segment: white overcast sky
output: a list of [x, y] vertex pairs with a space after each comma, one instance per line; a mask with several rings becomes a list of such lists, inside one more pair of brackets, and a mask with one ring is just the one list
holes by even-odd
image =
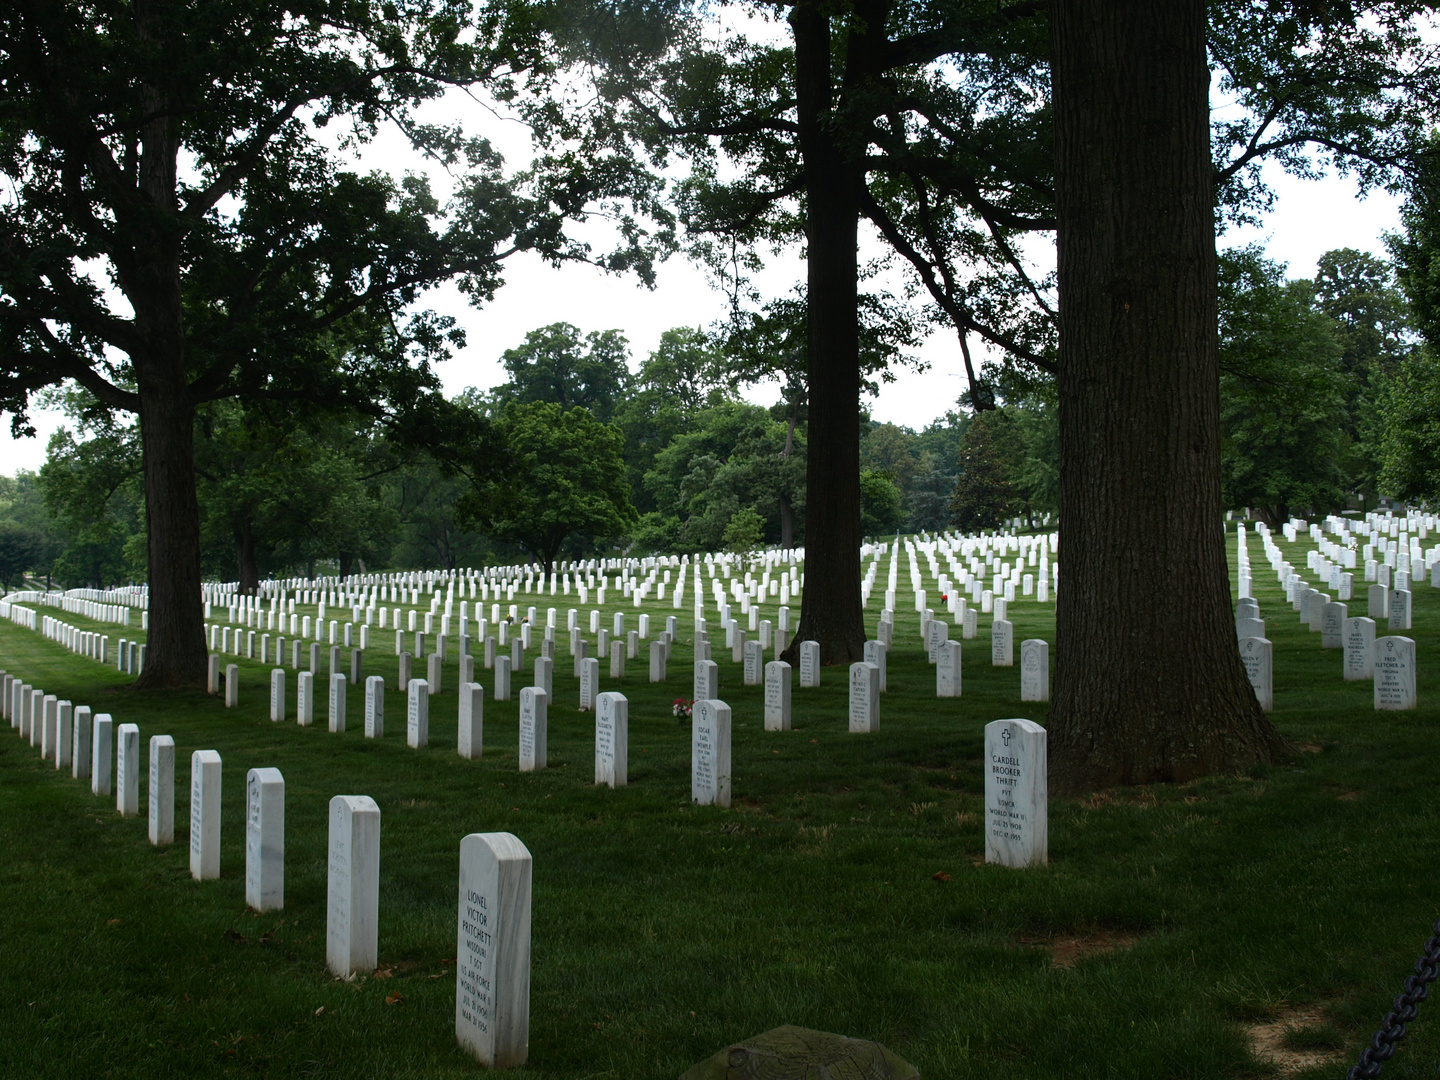
[[[632, 277], [613, 277], [582, 266], [548, 267], [536, 259], [520, 256], [507, 264], [504, 286], [484, 310], [474, 309], [451, 287], [429, 293], [422, 304], [455, 316], [467, 330], [467, 346], [439, 369], [448, 394], [472, 386], [487, 388], [504, 381], [500, 353], [520, 343], [528, 330], [561, 320], [586, 331], [619, 328], [630, 341], [634, 365], [655, 347], [663, 330], [679, 326], [708, 326], [725, 314], [725, 297], [710, 286], [702, 269], [678, 257], [660, 267], [657, 288], [648, 291]], [[1384, 255], [1383, 234], [1398, 228], [1398, 200], [1381, 191], [1360, 199], [1353, 182], [1335, 176], [1316, 181], [1298, 180], [1272, 168], [1266, 174], [1277, 194], [1275, 208], [1259, 229], [1233, 230], [1222, 238], [1222, 247], [1257, 241], [1296, 278], [1313, 275], [1318, 255], [1332, 248], [1349, 247]], [[965, 384], [954, 333], [941, 330], [922, 345], [921, 355], [931, 366], [925, 373], [902, 372], [869, 403], [873, 418], [919, 429], [953, 407]], [[31, 415], [39, 433], [36, 438], [11, 440], [8, 414], [0, 418], [0, 473], [40, 468], [48, 439], [63, 417], [37, 409]], [[524, 160], [526, 143], [523, 128], [463, 102], [469, 128], [488, 136], [511, 162]], [[803, 275], [803, 266], [793, 252], [772, 262], [760, 281], [772, 295], [788, 292]], [[364, 168], [418, 167], [414, 158], [396, 140], [385, 140], [365, 154]], [[774, 387], [753, 387], [748, 396], [763, 405], [775, 401]], [[436, 178], [437, 194], [444, 189], [445, 177]]]

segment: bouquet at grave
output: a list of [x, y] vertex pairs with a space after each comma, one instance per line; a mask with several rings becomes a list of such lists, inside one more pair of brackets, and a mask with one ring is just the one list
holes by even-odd
[[672, 707], [672, 713], [674, 717], [683, 719], [691, 717], [694, 703], [693, 699], [678, 698], [674, 700]]

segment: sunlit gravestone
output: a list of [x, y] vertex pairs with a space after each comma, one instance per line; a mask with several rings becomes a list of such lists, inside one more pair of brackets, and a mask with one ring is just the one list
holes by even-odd
[[622, 693], [606, 692], [598, 696], [595, 712], [595, 784], [612, 787], [626, 786], [628, 782], [628, 700]]
[[1245, 638], [1238, 643], [1241, 658], [1246, 670], [1246, 674], [1262, 710], [1268, 712], [1273, 711], [1273, 650], [1271, 641], [1263, 638]]
[[777, 660], [765, 664], [764, 721], [766, 731], [791, 731], [792, 668], [787, 662]]
[[1374, 708], [1378, 710], [1409, 710], [1417, 707], [1416, 673], [1416, 647], [1413, 639], [1399, 635], [1376, 638], [1373, 646]]
[[1044, 727], [1026, 719], [996, 720], [986, 725], [984, 741], [985, 763], [985, 806], [986, 862], [1017, 868], [1044, 866], [1048, 861], [1048, 777], [1047, 736]]
[[272, 767], [249, 769], [247, 781], [245, 894], [247, 906], [259, 912], [282, 910], [284, 905], [284, 844], [285, 814], [284, 781], [280, 770]]
[[725, 702], [713, 699], [695, 700], [692, 712], [692, 802], [702, 805], [717, 805], [729, 808], [731, 798], [731, 709]]
[[1376, 626], [1374, 619], [1361, 616], [1347, 619], [1344, 628], [1344, 677], [1346, 681], [1366, 680], [1373, 678], [1373, 650]]
[[530, 980], [531, 899], [532, 856], [523, 843], [510, 833], [474, 833], [461, 840], [457, 944], [455, 1032], [459, 1045], [485, 1066], [502, 1069], [522, 1066], [527, 1062]]
[[331, 973], [342, 978], [373, 971], [378, 962], [378, 910], [379, 894], [380, 810], [369, 796], [335, 796], [330, 801], [328, 860], [326, 953], [327, 967]]

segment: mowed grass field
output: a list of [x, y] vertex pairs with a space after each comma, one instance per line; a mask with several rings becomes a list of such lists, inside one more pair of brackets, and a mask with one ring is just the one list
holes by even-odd
[[[480, 1072], [453, 1040], [458, 845], [470, 831], [513, 831], [534, 855], [529, 1077], [669, 1079], [729, 1043], [787, 1023], [883, 1041], [931, 1078], [1227, 1078], [1278, 1075], [1279, 1065], [1253, 1051], [1250, 1030], [1266, 1024], [1281, 1052], [1335, 1057], [1293, 1075], [1338, 1077], [1383, 1017], [1439, 911], [1440, 592], [1420, 584], [1414, 594], [1420, 709], [1376, 714], [1369, 683], [1344, 683], [1339, 652], [1325, 650], [1285, 602], [1252, 536], [1257, 598], [1275, 648], [1275, 721], [1298, 750], [1292, 760], [1243, 776], [1122, 790], [1050, 806], [1050, 867], [1022, 872], [983, 865], [982, 728], [997, 717], [1045, 718], [1045, 706], [1019, 704], [1019, 668], [990, 667], [988, 617], [963, 649], [964, 696], [939, 701], [914, 612], [899, 610], [878, 734], [847, 734], [845, 672], [826, 668], [820, 689], [793, 688], [794, 731], [764, 732], [761, 687], [747, 687], [713, 632], [722, 696], [733, 708], [733, 808], [692, 807], [689, 797], [689, 723], [671, 717], [671, 700], [690, 696], [692, 609], [651, 604], [652, 632], [681, 615], [667, 684], [649, 685], [647, 660], [630, 661], [624, 682], [600, 681], [630, 698], [630, 786], [614, 791], [593, 786], [593, 714], [583, 713], [562, 628], [549, 715], [549, 769], [517, 773], [517, 701], [485, 701], [483, 760], [456, 756], [455, 648], [430, 714], [430, 747], [407, 749], [391, 634], [378, 632], [365, 671], [387, 677], [386, 737], [362, 738], [363, 690], [350, 689], [347, 733], [328, 734], [321, 687], [313, 728], [294, 724], [295, 675], [288, 674], [291, 722], [268, 722], [268, 669], [242, 659], [239, 709], [199, 693], [167, 697], [128, 690], [125, 677], [10, 623], [0, 624], [0, 666], [49, 692], [139, 726], [144, 761], [150, 735], [171, 734], [177, 745], [176, 844], [151, 848], [144, 815], [127, 820], [7, 729], [0, 732], [0, 1074], [9, 1077], [452, 1077]], [[379, 974], [345, 983], [325, 972], [327, 801], [335, 794], [369, 794], [382, 809]], [[258, 917], [244, 905], [244, 779], [254, 766], [277, 766], [286, 778], [285, 910]], [[222, 877], [196, 884], [187, 871], [189, 755], [206, 747], [224, 758]], [[1440, 1059], [1440, 1002], [1427, 1003], [1386, 1077], [1435, 1077]], [[1012, 604], [1017, 640], [1053, 636], [1053, 605]], [[516, 599], [560, 610], [560, 626], [573, 597]], [[884, 568], [866, 616], [871, 632], [883, 598]], [[1309, 545], [1284, 545], [1298, 567]]]

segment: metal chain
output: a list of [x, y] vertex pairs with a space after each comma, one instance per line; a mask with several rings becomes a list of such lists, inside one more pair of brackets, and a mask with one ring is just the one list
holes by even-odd
[[1376, 1080], [1380, 1077], [1383, 1064], [1394, 1055], [1397, 1043], [1406, 1036], [1408, 1024], [1414, 1021], [1418, 1014], [1419, 1004], [1427, 999], [1430, 985], [1440, 974], [1440, 919], [1437, 919], [1421, 956], [1415, 963], [1414, 974], [1407, 978], [1403, 991], [1395, 1000], [1393, 1010], [1387, 1014], [1381, 1027], [1360, 1055], [1359, 1062], [1347, 1071], [1347, 1080]]

